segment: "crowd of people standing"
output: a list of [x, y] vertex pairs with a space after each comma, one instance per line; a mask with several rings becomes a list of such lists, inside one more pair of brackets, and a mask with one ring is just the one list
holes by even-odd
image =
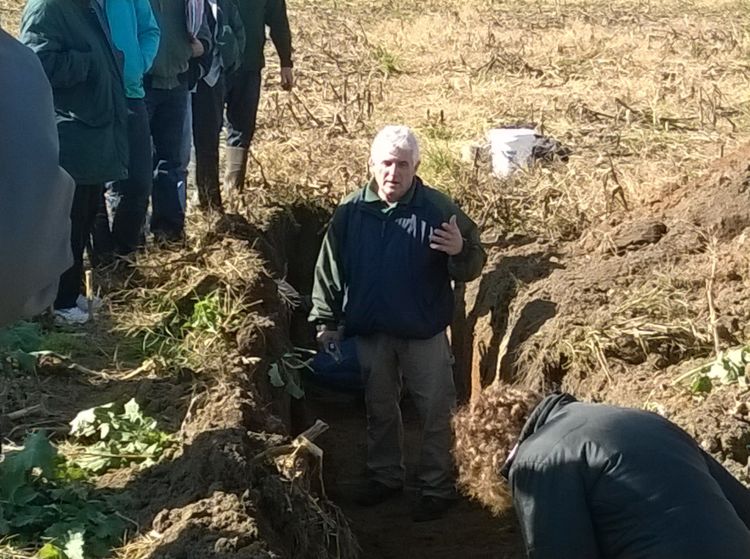
[[[70, 217], [73, 264], [61, 276], [54, 305], [55, 321], [80, 325], [88, 320], [87, 302], [81, 293], [86, 247], [94, 262], [107, 262], [115, 256], [131, 256], [145, 245], [147, 228], [156, 243], [168, 244], [184, 240], [187, 175], [192, 150], [195, 154], [195, 179], [200, 207], [206, 211], [222, 211], [223, 205], [219, 176], [219, 146], [221, 130], [225, 123], [227, 132], [225, 189], [228, 193], [242, 185], [259, 102], [267, 25], [281, 62], [281, 86], [289, 90], [293, 84], [291, 34], [284, 0], [262, 0], [251, 2], [236, 0], [28, 0], [22, 15], [20, 41], [36, 52], [51, 86], [59, 139], [60, 165], [76, 181]], [[145, 226], [150, 204], [150, 223]]]

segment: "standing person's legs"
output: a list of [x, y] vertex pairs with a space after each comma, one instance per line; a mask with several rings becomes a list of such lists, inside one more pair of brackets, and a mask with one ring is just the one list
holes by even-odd
[[234, 73], [227, 78], [226, 87], [227, 146], [249, 148], [255, 132], [257, 113], [260, 97], [261, 71], [254, 71], [241, 70]]
[[152, 196], [152, 208], [151, 231], [158, 240], [181, 241], [184, 232], [185, 204], [184, 180], [181, 175], [184, 124], [189, 95], [186, 86], [182, 85], [170, 90], [161, 90], [151, 89], [147, 90], [147, 100], [154, 151], [154, 178]]
[[110, 227], [109, 215], [105, 193], [108, 187], [105, 185], [101, 192], [96, 215], [89, 244], [87, 244], [89, 257], [92, 265], [95, 267], [109, 264], [112, 260], [114, 251], [114, 241]]
[[365, 386], [365, 395], [367, 415], [367, 466], [369, 478], [389, 488], [399, 489], [403, 486], [405, 470], [402, 457], [403, 429], [400, 406], [402, 383], [398, 365], [396, 347], [398, 340], [383, 334], [356, 337], [357, 351]]
[[195, 147], [195, 162], [196, 182], [201, 210], [209, 210], [222, 211], [222, 203], [219, 185], [219, 138], [222, 125], [224, 98], [224, 80], [220, 78], [214, 86], [208, 86], [203, 80], [199, 81], [196, 91], [193, 95], [192, 113], [193, 117], [193, 139]]
[[255, 132], [257, 112], [260, 98], [261, 75], [260, 71], [239, 70], [227, 78], [226, 107], [227, 140], [226, 153], [226, 165], [224, 181], [225, 189], [230, 190], [241, 190], [244, 184], [247, 161], [247, 154]]
[[448, 499], [455, 497], [453, 463], [450, 451], [452, 446], [452, 432], [450, 422], [456, 399], [452, 368], [453, 360], [445, 331], [432, 338], [424, 340], [407, 340], [399, 351], [398, 356], [406, 386], [419, 412], [423, 424], [421, 456], [417, 478], [422, 495]]
[[187, 102], [181, 137], [181, 143], [179, 159], [179, 168], [180, 180], [183, 184], [186, 192], [187, 192], [189, 169], [191, 161], [191, 153], [193, 146], [192, 129], [193, 131], [193, 121], [192, 106], [193, 94], [188, 90], [187, 98]]
[[83, 255], [86, 244], [91, 234], [99, 205], [103, 185], [83, 185], [77, 184], [75, 190], [70, 216], [71, 222], [71, 247], [73, 255], [73, 264], [60, 278], [57, 297], [54, 303], [54, 309], [59, 310], [74, 309], [77, 305], [77, 299], [80, 294], [83, 280]]
[[125, 255], [135, 252], [144, 242], [143, 232], [153, 180], [153, 163], [148, 110], [144, 99], [128, 99], [128, 136], [130, 155], [128, 170], [128, 178], [113, 184], [113, 192], [115, 209], [112, 228], [116, 254]]

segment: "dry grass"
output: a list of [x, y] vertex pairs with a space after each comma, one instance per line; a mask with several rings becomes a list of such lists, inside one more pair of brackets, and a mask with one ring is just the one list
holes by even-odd
[[33, 548], [25, 549], [21, 549], [11, 544], [9, 539], [4, 538], [0, 540], [0, 559], [34, 559], [37, 555]]
[[253, 310], [261, 302], [248, 300], [247, 286], [262, 272], [263, 263], [255, 253], [248, 250], [245, 241], [227, 239], [218, 241], [203, 228], [210, 223], [197, 217], [191, 221], [192, 228], [188, 243], [194, 249], [178, 251], [153, 249], [139, 259], [136, 276], [129, 278], [120, 289], [112, 294], [111, 298], [116, 307], [128, 310], [113, 316], [113, 330], [129, 338], [142, 339], [143, 353], [154, 364], [148, 369], [166, 374], [182, 368], [200, 371], [224, 372], [230, 364], [226, 359], [235, 346], [234, 334], [241, 328], [250, 326], [256, 315]]
[[[297, 86], [291, 95], [278, 88], [277, 62], [269, 47], [269, 61], [247, 197], [247, 207], [311, 197], [334, 201], [366, 180], [368, 143], [377, 129], [386, 123], [403, 122], [417, 129], [423, 146], [422, 178], [455, 194], [485, 227], [565, 238], [577, 236], [585, 225], [613, 212], [630, 209], [657, 196], [664, 185], [686, 181], [711, 160], [747, 139], [750, 120], [747, 73], [750, 48], [746, 7], [742, 1], [676, 0], [652, 1], [470, 0], [459, 4], [442, 0], [370, 3], [359, 0], [291, 0], [289, 6], [296, 52]], [[553, 169], [534, 169], [512, 181], [497, 180], [459, 159], [461, 144], [482, 139], [488, 127], [529, 122], [574, 150], [570, 162]], [[17, 0], [3, 0], [1, 11], [5, 27], [15, 31], [19, 12]]]
[[[263, 169], [250, 171], [253, 193], [281, 190], [281, 196], [340, 196], [365, 180], [368, 142], [379, 126], [402, 121], [416, 129], [423, 145], [422, 178], [455, 194], [486, 227], [530, 232], [556, 238], [576, 236], [588, 222], [653, 199], [665, 185], [688, 180], [709, 161], [746, 139], [748, 119], [746, 10], [741, 2], [554, 2], [379, 2], [291, 1], [297, 53], [298, 88], [292, 97], [277, 91], [274, 69], [269, 69], [255, 154]], [[534, 169], [512, 181], [499, 181], [459, 159], [461, 144], [482, 138], [488, 127], [529, 122], [574, 149], [570, 162], [552, 169]]]
[[[645, 363], [654, 371], [697, 358], [706, 358], [714, 349], [711, 320], [703, 286], [711, 265], [709, 255], [694, 255], [690, 263], [651, 259], [634, 265], [636, 269], [632, 276], [597, 275], [587, 286], [575, 285], [575, 278], [570, 278], [570, 284], [560, 282], [551, 298], [559, 303], [558, 314], [518, 349], [516, 364], [520, 383], [536, 387], [565, 373], [565, 386], [572, 391], [580, 379], [597, 378], [603, 373], [609, 383], [618, 375], [630, 374], [635, 366]], [[529, 298], [536, 297], [531, 289], [512, 303], [510, 323], [514, 323]], [[738, 249], [733, 244], [724, 248], [722, 255], [726, 259]], [[592, 263], [592, 268], [603, 265], [600, 261]], [[728, 260], [725, 268], [732, 269]], [[726, 310], [734, 312], [727, 304]]]

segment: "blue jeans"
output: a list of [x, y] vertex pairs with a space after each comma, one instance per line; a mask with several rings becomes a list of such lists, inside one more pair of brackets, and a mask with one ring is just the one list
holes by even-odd
[[187, 102], [185, 114], [185, 118], [183, 123], [182, 142], [180, 149], [180, 169], [182, 178], [187, 188], [187, 181], [193, 145], [193, 138], [192, 134], [193, 122], [193, 116], [192, 105], [193, 93], [189, 92]]
[[154, 173], [152, 201], [151, 231], [157, 239], [174, 241], [183, 239], [186, 201], [185, 182], [183, 168], [184, 130], [189, 92], [184, 84], [170, 90], [146, 88], [146, 103], [150, 121], [151, 135], [153, 143], [153, 159]]

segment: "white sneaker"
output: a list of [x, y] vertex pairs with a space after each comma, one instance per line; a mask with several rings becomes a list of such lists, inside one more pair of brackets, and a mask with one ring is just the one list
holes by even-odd
[[54, 320], [57, 325], [76, 325], [85, 324], [89, 319], [88, 313], [77, 307], [73, 307], [64, 309], [54, 309]]
[[[84, 312], [88, 312], [88, 301], [85, 296], [81, 294], [78, 297], [76, 301], [76, 306]], [[99, 296], [94, 296], [92, 302], [92, 310], [95, 311], [99, 310], [103, 305], [103, 301]]]

